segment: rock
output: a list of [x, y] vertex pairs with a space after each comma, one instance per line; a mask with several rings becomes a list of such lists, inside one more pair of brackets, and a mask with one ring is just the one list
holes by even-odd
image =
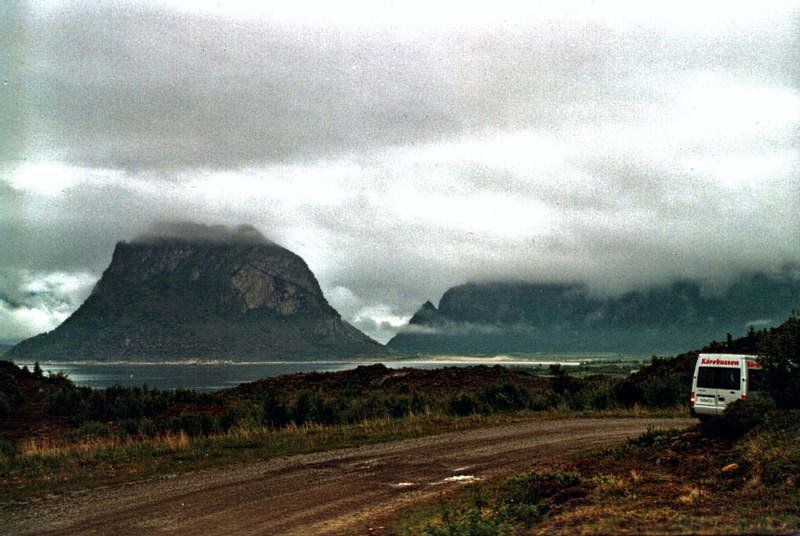
[[722, 474], [730, 474], [734, 473], [738, 471], [740, 467], [739, 464], [735, 463], [730, 463], [722, 468], [721, 471]]
[[47, 359], [99, 359], [221, 358], [234, 359], [375, 355], [386, 353], [383, 347], [344, 321], [325, 299], [316, 279], [301, 257], [251, 231], [246, 240], [184, 239], [178, 237], [141, 239], [117, 243], [111, 262], [87, 300], [62, 324], [53, 331], [26, 340], [9, 350], [7, 357]]

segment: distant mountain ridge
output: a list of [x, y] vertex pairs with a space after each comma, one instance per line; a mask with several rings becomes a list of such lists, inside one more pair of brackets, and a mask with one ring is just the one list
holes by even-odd
[[7, 352], [5, 358], [52, 359], [171, 359], [178, 358], [235, 359], [357, 356], [383, 354], [385, 348], [345, 322], [327, 302], [313, 273], [298, 255], [251, 232], [244, 234], [244, 239], [209, 238], [154, 237], [117, 244], [111, 262], [87, 300], [64, 322], [54, 330], [22, 341]]
[[726, 334], [743, 335], [751, 324], [758, 328], [777, 324], [800, 305], [800, 279], [797, 270], [787, 269], [775, 276], [758, 273], [743, 275], [720, 296], [705, 296], [699, 283], [686, 280], [606, 298], [593, 295], [583, 284], [505, 282], [469, 283], [450, 288], [444, 293], [437, 308], [427, 301], [411, 319], [406, 327], [387, 344], [391, 349], [417, 353], [464, 353], [597, 351], [628, 352], [669, 352], [704, 344], [713, 338], [724, 338]]

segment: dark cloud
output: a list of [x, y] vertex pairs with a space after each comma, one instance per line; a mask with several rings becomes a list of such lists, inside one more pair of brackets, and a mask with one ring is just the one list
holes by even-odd
[[241, 224], [234, 227], [223, 225], [209, 225], [193, 222], [183, 222], [156, 222], [142, 234], [133, 239], [132, 243], [155, 243], [172, 240], [179, 240], [191, 242], [206, 242], [222, 244], [272, 244], [261, 232], [251, 225], [247, 224]]
[[[425, 29], [238, 20], [186, 14], [126, 4], [110, 7], [65, 4], [56, 10], [11, 3], [0, 6], [0, 51], [9, 67], [0, 88], [6, 105], [0, 111], [0, 147], [0, 289], [6, 333], [29, 334], [73, 308], [109, 262], [115, 242], [144, 236], [240, 237], [215, 226], [248, 223], [245, 239], [259, 241], [263, 234], [306, 258], [332, 304], [349, 320], [384, 341], [426, 298], [436, 300], [447, 287], [471, 280], [585, 281], [595, 293], [614, 293], [678, 278], [700, 278], [711, 289], [723, 286], [740, 270], [776, 270], [788, 262], [800, 262], [800, 223], [795, 200], [800, 199], [798, 59], [797, 9], [771, 19], [692, 26], [694, 18], [670, 25], [657, 19], [628, 23], [579, 18]], [[197, 222], [201, 227], [187, 224], [151, 227], [160, 221]]]
[[677, 39], [653, 25], [625, 31], [598, 24], [565, 21], [558, 25], [409, 34], [384, 30], [343, 31], [335, 27], [290, 27], [274, 23], [248, 23], [139, 8], [92, 8], [18, 17], [16, 49], [23, 47], [18, 100], [31, 134], [27, 155], [45, 153], [78, 165], [133, 169], [200, 167], [232, 167], [279, 160], [306, 160], [390, 145], [433, 141], [455, 134], [531, 127], [559, 129], [564, 122], [591, 123], [625, 120], [636, 116], [642, 106], [662, 102], [676, 73], [720, 67], [743, 70], [759, 65], [758, 80], [790, 78], [793, 58], [786, 52], [797, 37], [788, 32], [714, 36], [688, 34]]

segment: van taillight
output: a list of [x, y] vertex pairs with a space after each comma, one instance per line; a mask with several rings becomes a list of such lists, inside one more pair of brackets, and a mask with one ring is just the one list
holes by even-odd
[[743, 394], [741, 397], [741, 399], [742, 401], [746, 401], [747, 400], [747, 396]]
[[696, 392], [692, 391], [690, 397], [690, 403], [693, 404], [695, 403], [695, 393]]

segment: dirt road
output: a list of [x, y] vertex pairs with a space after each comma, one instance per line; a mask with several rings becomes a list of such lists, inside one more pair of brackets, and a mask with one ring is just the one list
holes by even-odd
[[379, 521], [398, 508], [431, 497], [475, 479], [489, 479], [538, 462], [550, 460], [582, 450], [615, 444], [652, 426], [667, 428], [687, 426], [694, 421], [687, 419], [572, 419], [556, 421], [538, 421], [277, 459], [257, 463], [158, 478], [41, 501], [2, 511], [6, 523], [0, 524], [0, 532], [12, 534], [150, 534], [164, 532], [209, 536], [219, 534], [367, 534], [380, 530]]

